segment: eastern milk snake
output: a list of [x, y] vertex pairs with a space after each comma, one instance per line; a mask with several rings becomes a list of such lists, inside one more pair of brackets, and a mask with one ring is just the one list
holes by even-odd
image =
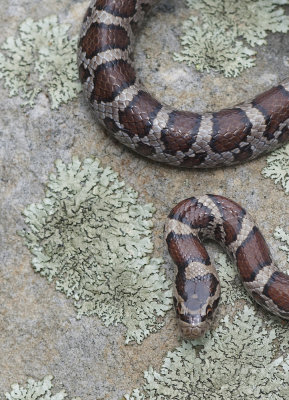
[[[133, 66], [132, 53], [136, 34], [147, 11], [158, 0], [93, 0], [86, 12], [81, 30], [78, 52], [79, 73], [85, 94], [99, 119], [108, 131], [122, 143], [146, 157], [175, 166], [194, 168], [218, 167], [236, 164], [256, 157], [279, 146], [289, 139], [289, 80], [257, 96], [253, 101], [212, 113], [199, 114], [194, 112], [179, 111], [162, 104], [148, 93], [137, 77]], [[166, 238], [170, 254], [177, 266], [175, 298], [175, 305], [182, 334], [186, 337], [196, 337], [204, 333], [210, 324], [219, 300], [220, 286], [215, 268], [211, 265], [208, 255], [199, 238], [213, 238], [226, 247], [235, 259], [245, 287], [258, 303], [282, 318], [289, 319], [289, 277], [278, 270], [272, 262], [269, 250], [260, 232], [243, 208], [232, 201], [220, 196], [208, 195], [197, 199], [193, 198], [182, 201], [171, 212], [166, 227]]]

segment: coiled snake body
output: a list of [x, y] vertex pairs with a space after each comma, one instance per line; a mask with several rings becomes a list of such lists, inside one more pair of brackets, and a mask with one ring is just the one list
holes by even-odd
[[243, 208], [233, 201], [221, 196], [211, 195], [206, 195], [197, 199], [192, 197], [181, 202], [170, 212], [166, 227], [166, 236], [169, 252], [177, 267], [174, 301], [181, 331], [183, 336], [188, 338], [200, 336], [209, 328], [220, 298], [220, 286], [217, 272], [211, 263], [207, 251], [200, 241], [205, 238], [214, 239], [223, 246], [234, 259], [237, 265], [239, 273], [245, 287], [249, 293], [259, 304], [273, 313], [285, 319], [289, 319], [289, 276], [278, 270], [271, 257], [269, 249], [262, 235], [252, 219]]
[[151, 96], [140, 82], [133, 67], [132, 58], [134, 35], [147, 10], [157, 0], [94, 0], [88, 9], [81, 30], [78, 53], [79, 72], [85, 94], [92, 106], [98, 118], [119, 141], [137, 152], [155, 160], [180, 167], [204, 168], [230, 165], [254, 158], [265, 152], [273, 149], [289, 139], [289, 80], [258, 96], [251, 102], [213, 113], [202, 114], [175, 110], [162, 104]]
[[[176, 110], [162, 104], [148, 93], [137, 77], [132, 60], [134, 37], [146, 12], [158, 0], [93, 0], [86, 12], [81, 30], [78, 52], [79, 73], [85, 94], [100, 121], [120, 142], [148, 158], [176, 166], [194, 168], [204, 168], [230, 165], [252, 159], [264, 152], [270, 151], [289, 139], [289, 80], [255, 97], [253, 101], [212, 113], [201, 114]], [[261, 234], [248, 218], [244, 210], [234, 203], [217, 196], [208, 196], [198, 200], [191, 199], [179, 204], [171, 214], [167, 229], [167, 240], [170, 252], [178, 267], [176, 305], [184, 336], [197, 336], [203, 332], [213, 314], [219, 298], [219, 285], [216, 273], [209, 263], [206, 252], [199, 241], [198, 236], [215, 236], [220, 242], [225, 244], [236, 259], [245, 285], [257, 301], [274, 313], [285, 318], [289, 317], [289, 279], [273, 267], [268, 249]], [[188, 286], [200, 285], [194, 294], [209, 299], [196, 307], [197, 302], [185, 300]], [[281, 289], [281, 297], [274, 294]]]

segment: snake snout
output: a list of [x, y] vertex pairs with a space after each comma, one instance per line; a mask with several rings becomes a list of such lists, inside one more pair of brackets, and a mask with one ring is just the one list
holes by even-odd
[[204, 335], [204, 334], [210, 327], [212, 322], [212, 318], [209, 318], [203, 319], [201, 315], [197, 316], [186, 318], [186, 321], [181, 319], [178, 319], [178, 323], [181, 336], [185, 339], [195, 339], [200, 337]]

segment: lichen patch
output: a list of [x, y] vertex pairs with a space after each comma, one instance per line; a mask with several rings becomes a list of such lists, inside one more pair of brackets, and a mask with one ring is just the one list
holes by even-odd
[[168, 352], [159, 371], [149, 368], [144, 374], [145, 383], [142, 387], [125, 396], [125, 400], [146, 400], [150, 399], [161, 400], [169, 399], [198, 400], [228, 399], [235, 400], [249, 399], [253, 400], [269, 398], [276, 400], [286, 400], [288, 396], [289, 360], [288, 355], [278, 355], [278, 328], [264, 328], [262, 321], [251, 307], [245, 306], [243, 310], [236, 315], [232, 321], [227, 315], [215, 331], [207, 333], [205, 337], [191, 342], [183, 341], [181, 345], [172, 351]]
[[263, 168], [262, 173], [264, 177], [269, 178], [273, 180], [275, 184], [281, 185], [282, 189], [284, 190], [286, 194], [289, 194], [289, 143], [287, 145], [271, 153], [267, 158], [267, 166]]
[[77, 36], [69, 37], [70, 24], [66, 24], [60, 23], [57, 16], [50, 16], [43, 19], [36, 21], [30, 18], [26, 19], [19, 27], [18, 33], [13, 37], [8, 37], [1, 47], [0, 58], [0, 77], [4, 82], [4, 87], [8, 89], [10, 97], [15, 96], [19, 96], [23, 101], [22, 105], [33, 107], [40, 92], [44, 93], [49, 97], [52, 110], [76, 97], [81, 90], [81, 86], [78, 80], [78, 75], [76, 62]]
[[152, 332], [156, 331], [163, 326], [165, 313], [171, 308], [172, 297], [170, 285], [161, 266], [163, 261], [157, 258], [150, 258], [153, 250], [152, 235], [152, 217], [155, 210], [152, 204], [143, 204], [138, 201], [138, 193], [126, 185], [110, 167], [102, 168], [98, 159], [87, 159], [82, 162], [75, 158], [68, 166], [60, 160], [56, 162], [56, 173], [50, 175], [45, 196], [42, 202], [28, 206], [24, 212], [27, 229], [21, 233], [33, 256], [32, 263], [34, 269], [49, 280], [55, 282], [56, 289], [73, 298], [79, 319], [82, 315], [98, 316], [106, 326], [122, 323], [127, 327], [126, 343], [133, 341], [139, 343]]
[[[20, 384], [16, 383], [11, 385], [11, 391], [6, 393], [5, 394], [5, 398], [8, 400], [63, 400], [67, 398], [67, 393], [63, 390], [55, 394], [52, 393], [53, 385], [52, 383], [53, 377], [49, 375], [38, 381], [31, 378], [27, 381], [25, 385], [21, 386]], [[82, 400], [79, 398], [74, 398], [70, 400]]]
[[281, 7], [288, 4], [288, 0], [277, 0], [273, 1], [261, 0], [187, 0], [188, 7], [197, 12], [184, 22], [181, 39], [182, 51], [174, 56], [175, 60], [185, 62], [189, 65], [193, 64], [197, 70], [204, 71], [214, 70], [222, 73], [227, 77], [234, 77], [239, 75], [242, 71], [255, 65], [255, 59], [256, 51], [252, 48], [265, 44], [268, 32], [289, 32], [289, 18]]

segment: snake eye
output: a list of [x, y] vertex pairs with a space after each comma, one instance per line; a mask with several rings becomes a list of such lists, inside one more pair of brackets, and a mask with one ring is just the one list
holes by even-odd
[[207, 307], [206, 313], [207, 317], [211, 317], [213, 313], [213, 311], [211, 307]]

